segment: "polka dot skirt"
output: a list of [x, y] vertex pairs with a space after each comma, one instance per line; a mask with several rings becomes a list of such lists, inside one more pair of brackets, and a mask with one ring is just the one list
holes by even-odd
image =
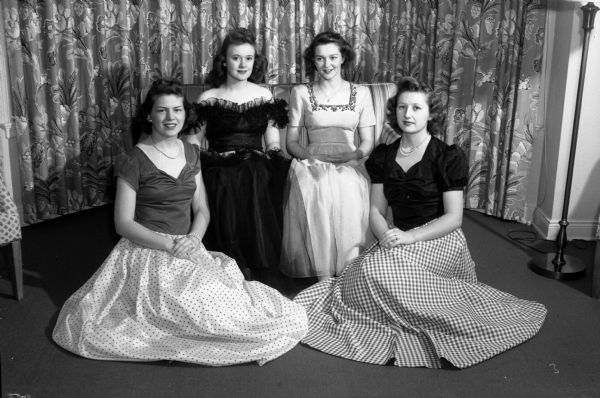
[[383, 249], [376, 243], [366, 250], [345, 269], [340, 277], [325, 280], [301, 292], [294, 300], [306, 307], [309, 319], [309, 332], [302, 342], [327, 353], [367, 363], [384, 364], [393, 359], [396, 366], [440, 368], [442, 357], [460, 369], [476, 364], [513, 347], [534, 336], [542, 326], [547, 310], [542, 304], [524, 300], [477, 282], [474, 266], [462, 231], [457, 230], [441, 238], [390, 249]]
[[199, 264], [176, 258], [164, 251], [145, 248], [122, 238], [99, 269], [63, 306], [53, 333], [53, 339], [62, 347], [83, 357], [106, 360], [142, 361], [170, 360], [217, 366], [257, 361], [261, 365], [283, 354], [293, 348], [307, 332], [307, 319], [304, 307], [287, 299], [275, 290], [258, 282], [247, 282], [232, 259], [221, 253], [205, 251]]

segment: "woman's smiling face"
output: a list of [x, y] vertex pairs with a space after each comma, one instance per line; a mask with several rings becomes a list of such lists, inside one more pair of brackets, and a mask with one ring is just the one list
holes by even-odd
[[164, 137], [168, 137], [177, 136], [183, 127], [186, 115], [183, 97], [171, 94], [164, 95], [159, 95], [155, 98], [149, 118], [152, 124], [153, 133], [158, 134]]
[[321, 78], [328, 80], [340, 75], [341, 75], [341, 68], [345, 60], [338, 45], [334, 43], [320, 44], [315, 48], [314, 57], [314, 64]]
[[255, 48], [251, 44], [246, 43], [242, 44], [232, 44], [227, 48], [226, 63], [226, 67], [228, 78], [240, 81], [248, 80], [252, 73], [255, 57]]

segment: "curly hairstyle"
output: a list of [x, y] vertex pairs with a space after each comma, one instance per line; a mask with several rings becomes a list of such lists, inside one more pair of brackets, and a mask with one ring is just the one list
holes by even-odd
[[[213, 60], [213, 67], [208, 76], [206, 81], [214, 87], [217, 87], [224, 83], [227, 78], [226, 59], [229, 46], [234, 45], [249, 44], [256, 48], [256, 42], [254, 34], [246, 28], [235, 28], [228, 33], [223, 42], [218, 53]], [[264, 83], [265, 74], [267, 69], [267, 58], [255, 51], [255, 55], [253, 67], [251, 75], [247, 80], [254, 83]]]
[[163, 77], [152, 82], [144, 98], [142, 93], [143, 101], [136, 111], [136, 114], [132, 120], [131, 125], [131, 133], [134, 144], [137, 143], [142, 133], [149, 134], [152, 129], [152, 124], [148, 117], [151, 113], [157, 97], [164, 95], [174, 95], [182, 98], [184, 107], [186, 114], [186, 119], [183, 127], [182, 132], [186, 131], [194, 114], [191, 104], [186, 99], [181, 82], [177, 79], [169, 77]]
[[396, 84], [396, 94], [387, 101], [387, 118], [391, 127], [401, 134], [401, 130], [398, 125], [396, 111], [399, 96], [405, 92], [419, 92], [425, 94], [427, 98], [427, 104], [429, 108], [430, 118], [427, 124], [428, 132], [433, 135], [441, 134], [445, 131], [446, 115], [444, 106], [439, 96], [427, 85], [410, 76], [406, 76], [399, 79]]
[[339, 33], [331, 31], [324, 31], [315, 36], [309, 46], [305, 50], [303, 55], [307, 70], [307, 74], [312, 78], [317, 70], [314, 63], [315, 51], [318, 46], [332, 43], [338, 45], [340, 52], [344, 59], [342, 67], [345, 76], [349, 76], [349, 71], [356, 56], [354, 49], [350, 45]]

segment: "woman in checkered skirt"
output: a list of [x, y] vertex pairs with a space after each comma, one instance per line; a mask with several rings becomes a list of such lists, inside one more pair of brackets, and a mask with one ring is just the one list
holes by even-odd
[[[546, 314], [546, 308], [539, 303], [523, 300], [478, 282], [473, 263], [461, 228], [463, 205], [463, 189], [466, 185], [468, 168], [464, 154], [454, 145], [450, 146], [431, 135], [442, 131], [445, 118], [442, 104], [429, 88], [412, 78], [403, 78], [397, 84], [397, 95], [388, 101], [388, 119], [402, 137], [391, 144], [377, 146], [366, 165], [372, 181], [371, 194], [370, 225], [378, 240], [345, 268], [340, 277], [323, 281], [300, 293], [295, 300], [306, 307], [309, 318], [309, 332], [302, 342], [327, 353], [367, 363], [385, 364], [391, 361], [397, 366], [420, 366], [439, 368], [446, 361], [459, 369], [474, 365], [521, 343], [535, 335], [542, 325]], [[389, 206], [392, 212], [393, 224], [385, 217]]]

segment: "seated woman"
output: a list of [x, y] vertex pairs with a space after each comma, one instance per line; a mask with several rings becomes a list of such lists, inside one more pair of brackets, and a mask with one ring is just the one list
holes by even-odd
[[203, 92], [196, 101], [201, 127], [188, 141], [200, 146], [204, 137], [208, 142], [208, 150], [201, 153], [203, 176], [206, 187], [212, 221], [205, 238], [206, 247], [210, 250], [220, 251], [234, 258], [248, 279], [278, 274], [282, 235], [283, 191], [290, 160], [281, 156], [279, 132], [278, 127], [284, 128], [288, 121], [285, 100], [275, 100], [269, 90], [255, 83], [263, 82], [267, 63], [266, 59], [256, 53], [254, 35], [246, 28], [237, 28], [228, 33], [215, 59], [208, 79], [214, 87]]
[[[284, 226], [281, 271], [291, 277], [317, 277], [321, 280], [337, 274], [368, 245], [369, 183], [363, 160], [370, 154], [373, 146], [375, 118], [371, 96], [368, 88], [356, 85], [343, 79], [342, 71], [345, 66], [351, 65], [355, 56], [352, 47], [336, 32], [322, 32], [314, 38], [304, 55], [305, 61], [318, 75], [318, 80], [314, 83], [296, 86], [292, 89], [287, 134], [287, 151], [296, 158], [292, 161], [288, 178], [289, 192], [284, 210]], [[305, 148], [299, 140], [302, 127], [308, 131], [308, 144]], [[354, 141], [357, 129], [360, 142], [358, 148]]]
[[270, 288], [257, 282], [246, 282], [235, 261], [221, 253], [206, 251], [201, 241], [209, 221], [209, 214], [201, 171], [199, 148], [177, 138], [186, 122], [186, 106], [181, 85], [176, 81], [164, 79], [153, 83], [140, 108], [132, 130], [145, 133], [118, 167], [115, 207], [115, 228], [122, 237], [99, 269], [62, 307], [52, 337], [62, 347], [83, 357], [106, 360], [141, 361], [171, 360], [218, 366], [255, 361], [262, 364], [279, 356], [291, 349], [306, 333], [306, 315], [304, 309]]
[[[440, 133], [444, 119], [441, 103], [430, 89], [411, 78], [402, 78], [397, 85], [397, 95], [388, 101], [388, 115], [391, 124], [399, 130], [402, 137], [389, 145], [381, 145], [376, 148], [366, 165], [372, 180], [370, 221], [372, 229], [379, 241], [367, 249], [346, 268], [340, 277], [321, 282], [300, 293], [294, 300], [306, 307], [309, 318], [309, 332], [302, 342], [328, 353], [363, 362], [383, 364], [393, 361], [396, 366], [416, 366], [439, 368], [446, 361], [458, 368], [474, 365], [521, 343], [535, 335], [544, 323], [546, 308], [541, 304], [520, 299], [478, 282], [466, 241], [461, 229], [463, 206], [463, 189], [467, 182], [467, 165], [465, 157], [458, 147], [448, 145], [430, 134]], [[388, 225], [385, 215], [389, 204], [393, 214], [393, 225]]]

